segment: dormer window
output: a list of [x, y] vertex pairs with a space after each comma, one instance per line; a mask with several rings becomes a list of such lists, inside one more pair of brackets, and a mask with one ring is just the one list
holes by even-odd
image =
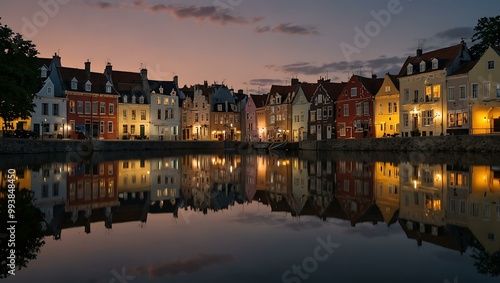
[[410, 75], [413, 73], [413, 65], [409, 64], [407, 67], [407, 74]]
[[41, 71], [41, 78], [46, 78], [47, 76], [47, 68], [44, 66], [42, 66]]
[[438, 59], [434, 58], [432, 61], [432, 69], [434, 70], [438, 69]]
[[279, 96], [277, 97], [276, 98], [276, 104], [281, 104], [281, 97]]
[[87, 81], [85, 84], [85, 91], [90, 92], [91, 90], [91, 85], [92, 85], [90, 81]]
[[73, 78], [71, 82], [71, 89], [73, 90], [77, 90], [77, 86], [78, 80], [77, 82], [76, 78]]
[[131, 103], [135, 104], [136, 102], [136, 97], [134, 94], [132, 97]]
[[173, 88], [170, 94], [172, 96], [176, 96], [176, 92]]
[[106, 93], [111, 93], [111, 89], [112, 85], [109, 81], [106, 83]]
[[127, 103], [128, 102], [128, 98], [125, 94], [123, 97], [123, 103]]
[[139, 102], [140, 104], [144, 104], [144, 96], [141, 95], [139, 98]]
[[423, 60], [420, 64], [420, 72], [425, 72], [426, 68], [426, 62], [424, 61]]
[[163, 88], [161, 85], [159, 88], [159, 93], [162, 94], [163, 94], [164, 89]]

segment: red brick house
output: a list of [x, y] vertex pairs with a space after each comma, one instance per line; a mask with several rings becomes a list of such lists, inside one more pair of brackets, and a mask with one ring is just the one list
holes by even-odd
[[337, 138], [343, 139], [348, 138], [360, 138], [375, 137], [374, 116], [374, 99], [376, 94], [379, 90], [383, 82], [383, 78], [378, 79], [374, 76], [373, 78], [369, 78], [353, 75], [346, 84], [343, 89], [335, 104], [337, 112], [336, 115], [336, 126]]
[[61, 74], [67, 100], [67, 118], [69, 126], [68, 133], [70, 138], [76, 139], [82, 137], [82, 132], [87, 138], [112, 139], [118, 139], [118, 126], [117, 115], [118, 99], [119, 95], [113, 90], [113, 85], [106, 77], [104, 73], [95, 73], [90, 71], [90, 62], [85, 62], [85, 69], [81, 69], [61, 67]]

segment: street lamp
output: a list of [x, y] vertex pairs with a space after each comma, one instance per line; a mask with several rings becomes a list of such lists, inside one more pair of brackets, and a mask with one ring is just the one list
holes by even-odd
[[67, 119], [63, 118], [62, 119], [63, 124], [62, 133], [62, 138], [65, 138], [65, 120]]

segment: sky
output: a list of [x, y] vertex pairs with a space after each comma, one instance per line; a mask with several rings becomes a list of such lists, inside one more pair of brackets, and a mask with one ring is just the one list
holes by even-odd
[[138, 72], [143, 67], [147, 68], [149, 79], [170, 80], [177, 74], [180, 86], [207, 83], [223, 83], [236, 90], [243, 89], [246, 93], [261, 94], [269, 92], [271, 84], [289, 85], [292, 77], [301, 81], [314, 82], [321, 78], [328, 78], [335, 82], [346, 81], [353, 74], [382, 77], [386, 72], [397, 73], [407, 57], [414, 55], [418, 46], [425, 52], [459, 43], [463, 37], [470, 47], [474, 28], [479, 18], [497, 16], [500, 10], [500, 0], [471, 1], [467, 0], [361, 0], [345, 1], [311, 0], [307, 1], [291, 0], [126, 0], [0, 0], [0, 21], [33, 42], [40, 53], [39, 57], [49, 58], [56, 53], [60, 54], [63, 66], [84, 68], [84, 62], [90, 60], [92, 71], [103, 72], [107, 61], [112, 64], [114, 70]]

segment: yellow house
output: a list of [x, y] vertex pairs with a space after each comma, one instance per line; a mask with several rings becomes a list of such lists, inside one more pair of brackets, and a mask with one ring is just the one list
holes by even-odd
[[150, 171], [150, 164], [149, 160], [141, 159], [132, 159], [130, 160], [122, 160], [118, 161], [118, 192], [132, 192], [136, 193], [138, 192], [149, 191], [151, 186]]
[[[31, 190], [32, 188], [32, 177], [31, 170], [26, 167], [22, 168], [17, 168], [15, 174], [15, 185], [16, 189], [22, 190], [23, 189]], [[0, 170], [0, 176], [2, 176], [1, 183], [1, 187], [3, 188], [7, 188], [9, 183], [7, 178], [8, 174], [8, 170], [3, 170], [5, 171]]]
[[12, 130], [16, 130], [20, 129], [25, 130], [30, 130], [31, 128], [31, 116], [26, 119], [24, 119], [18, 118], [12, 121], [8, 122], [6, 127], [5, 122], [3, 118], [0, 117], [0, 122], [1, 127], [0, 136], [3, 136], [4, 131]]
[[471, 134], [487, 134], [500, 133], [500, 47], [489, 47], [474, 67], [469, 71], [469, 80], [470, 84], [468, 88], [469, 95], [468, 97], [472, 110], [472, 127]]
[[399, 88], [399, 83], [395, 75], [386, 74], [381, 88], [375, 96], [374, 111], [375, 117], [376, 137], [378, 138], [388, 136], [392, 136], [399, 133], [399, 101], [400, 97]]
[[137, 95], [134, 94], [130, 95], [122, 95], [118, 104], [118, 125], [119, 139], [132, 139], [136, 137], [150, 137], [150, 105], [146, 103], [143, 95]]
[[399, 164], [387, 162], [375, 162], [375, 194], [376, 204], [384, 218], [384, 222], [389, 226], [395, 219], [395, 214], [399, 209], [399, 197], [400, 193], [399, 174]]
[[468, 219], [468, 227], [484, 248], [486, 252], [493, 254], [500, 251], [500, 167], [490, 166], [472, 166], [471, 186], [472, 190], [468, 198], [468, 205], [467, 209]]

